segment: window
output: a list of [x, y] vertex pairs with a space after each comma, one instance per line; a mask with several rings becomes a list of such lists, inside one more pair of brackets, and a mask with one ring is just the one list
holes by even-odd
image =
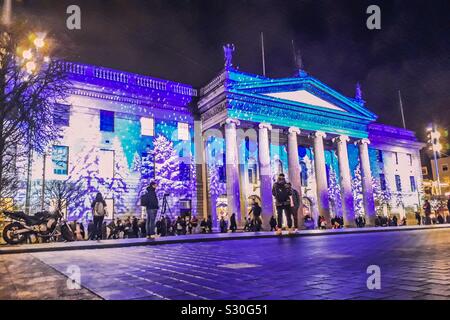
[[180, 181], [189, 181], [190, 179], [190, 166], [189, 164], [184, 162], [185, 161], [181, 161], [179, 164], [179, 169]]
[[178, 125], [178, 140], [189, 140], [189, 125], [190, 124], [186, 123], [179, 122]]
[[422, 166], [422, 175], [426, 176], [427, 174], [428, 176], [428, 168], [424, 166], [423, 168]]
[[114, 176], [114, 151], [112, 150], [100, 150], [99, 165], [99, 173], [100, 177], [105, 178], [113, 178]]
[[383, 154], [382, 150], [376, 150], [378, 151], [377, 154], [377, 158], [379, 163], [383, 163]]
[[149, 118], [143, 117], [140, 119], [141, 127], [141, 135], [144, 136], [154, 136], [154, 120], [153, 118]]
[[54, 109], [53, 112], [53, 121], [55, 125], [60, 126], [69, 126], [70, 118], [70, 105], [58, 104], [56, 104]]
[[401, 179], [400, 175], [395, 175], [395, 179], [396, 187], [397, 192], [401, 192], [402, 190]]
[[249, 161], [248, 168], [248, 175], [249, 183], [254, 184], [258, 183], [257, 182], [257, 165], [254, 159], [251, 159], [251, 161]]
[[301, 161], [300, 163], [301, 173], [301, 185], [303, 186], [307, 186], [308, 184], [308, 170], [305, 162]]
[[396, 152], [394, 152], [395, 162], [398, 166], [399, 162], [398, 153]]
[[409, 166], [412, 166], [413, 163], [412, 156], [411, 154], [407, 154], [408, 159], [409, 163]]
[[110, 111], [102, 110], [100, 110], [100, 131], [110, 132], [114, 132], [114, 112]]
[[224, 165], [220, 166], [218, 166], [218, 170], [219, 180], [220, 183], [225, 183], [226, 181], [226, 166]]
[[60, 146], [54, 145], [52, 148], [52, 157], [53, 173], [57, 175], [67, 175], [68, 173], [68, 164], [69, 148], [66, 146]]
[[414, 176], [410, 176], [410, 188], [411, 192], [416, 192], [417, 188], [416, 187], [415, 177]]
[[384, 174], [380, 174], [380, 186], [381, 190], [386, 191], [387, 189], [385, 176]]
[[448, 165], [447, 164], [443, 164], [442, 167], [442, 171], [445, 172], [449, 171]]
[[219, 182], [221, 183], [225, 183], [226, 181], [226, 155], [224, 151], [222, 154], [222, 161], [223, 165], [218, 167]]

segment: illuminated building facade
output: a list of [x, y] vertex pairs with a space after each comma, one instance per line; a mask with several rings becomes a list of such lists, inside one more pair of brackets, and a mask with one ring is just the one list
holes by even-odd
[[[416, 138], [413, 132], [376, 123], [377, 116], [367, 109], [359, 88], [355, 98], [348, 98], [301, 70], [292, 77], [277, 79], [244, 73], [233, 68], [229, 58], [223, 71], [205, 86], [197, 90], [188, 85], [99, 67], [72, 63], [66, 65], [72, 84], [69, 99], [58, 107], [56, 120], [61, 122], [63, 136], [49, 151], [47, 157], [34, 157], [32, 174], [33, 188], [38, 188], [44, 175], [46, 181], [56, 179], [83, 182], [87, 194], [77, 203], [69, 204], [68, 217], [72, 219], [84, 218], [90, 214], [90, 202], [97, 192], [103, 193], [114, 215], [130, 214], [141, 215], [140, 196], [151, 179], [158, 182], [160, 195], [168, 193], [172, 214], [178, 214], [181, 200], [189, 200], [194, 214], [204, 216], [211, 214], [215, 222], [220, 214], [236, 213], [239, 221], [244, 218], [252, 199], [261, 202], [265, 224], [273, 213], [272, 183], [281, 171], [301, 194], [304, 203], [303, 212], [317, 219], [320, 214], [328, 220], [335, 215], [343, 216], [347, 226], [353, 226], [355, 215], [364, 214], [371, 225], [376, 213], [396, 213], [402, 215], [420, 206], [422, 181], [419, 151], [423, 146]], [[20, 192], [16, 200], [18, 204], [23, 203], [24, 192]]]

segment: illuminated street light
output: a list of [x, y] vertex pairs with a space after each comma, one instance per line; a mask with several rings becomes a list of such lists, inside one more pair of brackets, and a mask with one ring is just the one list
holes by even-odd
[[23, 51], [23, 54], [22, 55], [24, 59], [28, 60], [32, 59], [33, 55], [31, 51], [31, 49], [30, 49]]
[[43, 38], [36, 38], [33, 42], [36, 47], [37, 49], [38, 47], [38, 49], [43, 47], [45, 43]]

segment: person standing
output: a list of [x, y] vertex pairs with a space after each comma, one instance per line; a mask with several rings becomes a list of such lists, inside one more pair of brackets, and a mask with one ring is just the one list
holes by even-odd
[[278, 176], [277, 182], [275, 182], [272, 189], [272, 193], [275, 198], [276, 207], [277, 215], [277, 226], [276, 235], [282, 235], [283, 215], [283, 211], [286, 216], [290, 234], [292, 232], [291, 227], [292, 229], [291, 204], [291, 199], [292, 191], [287, 185], [284, 174], [280, 173]]
[[448, 212], [446, 221], [447, 221], [448, 224], [450, 221], [449, 216], [450, 218], [450, 195], [447, 201], [447, 208]]
[[93, 224], [93, 230], [91, 239], [94, 240], [94, 237], [97, 241], [102, 239], [102, 233], [103, 221], [106, 214], [106, 203], [103, 198], [102, 193], [98, 192], [95, 199], [92, 204]]
[[277, 222], [275, 217], [276, 216], [272, 215], [270, 221], [270, 227], [271, 227], [270, 231], [274, 231], [274, 230], [276, 231]]
[[141, 205], [145, 207], [147, 212], [146, 229], [147, 235], [147, 239], [151, 239], [155, 237], [155, 222], [157, 214], [159, 207], [158, 199], [156, 193], [157, 184], [153, 180], [147, 188], [147, 193], [141, 197]]
[[417, 225], [421, 225], [421, 216], [419, 212], [417, 211], [416, 210], [415, 217], [417, 221]]
[[291, 189], [292, 193], [292, 198], [291, 209], [294, 222], [294, 226], [295, 230], [298, 230], [299, 226], [298, 225], [298, 211], [300, 207], [300, 196], [298, 191], [292, 187], [291, 183], [288, 183], [288, 185]]
[[233, 213], [230, 218], [230, 229], [232, 232], [236, 232], [237, 228], [236, 216], [235, 213]]
[[431, 217], [430, 219], [431, 213], [431, 205], [429, 201], [427, 200], [425, 200], [425, 202], [423, 206], [424, 211], [425, 215], [425, 224], [431, 224]]
[[262, 222], [260, 216], [261, 218], [261, 213], [262, 209], [258, 202], [254, 200], [253, 199], [252, 207], [249, 213], [249, 215], [252, 214], [253, 216], [253, 226], [254, 230], [252, 230], [258, 232], [262, 230], [261, 229]]

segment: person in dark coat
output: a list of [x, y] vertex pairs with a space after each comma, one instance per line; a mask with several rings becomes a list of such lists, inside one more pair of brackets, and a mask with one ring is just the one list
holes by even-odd
[[427, 200], [425, 200], [423, 207], [424, 212], [425, 214], [425, 218], [426, 224], [431, 224], [431, 205], [429, 201]]
[[237, 228], [236, 216], [235, 213], [233, 213], [230, 218], [230, 229], [232, 232], [236, 232]]
[[271, 228], [270, 231], [272, 231], [276, 230], [277, 222], [275, 216], [272, 215], [269, 223]]
[[228, 229], [227, 223], [224, 218], [223, 215], [220, 219], [220, 223], [219, 224], [220, 228], [220, 232], [223, 233], [227, 233]]
[[421, 225], [421, 222], [422, 218], [419, 212], [418, 211], [415, 213], [415, 217], [417, 221], [417, 225]]
[[147, 188], [147, 193], [142, 196], [141, 201], [142, 206], [146, 207], [147, 215], [146, 226], [147, 238], [150, 239], [155, 237], [155, 222], [157, 214], [157, 210], [159, 209], [159, 204], [158, 199], [156, 194], [157, 182], [152, 181]]
[[292, 187], [291, 183], [288, 183], [288, 185], [291, 189], [292, 193], [292, 198], [291, 209], [294, 223], [294, 227], [297, 231], [299, 227], [298, 224], [299, 224], [298, 217], [299, 209], [301, 204], [299, 192], [296, 189], [292, 188]]
[[103, 221], [106, 214], [106, 203], [101, 193], [99, 191], [96, 195], [95, 199], [91, 205], [93, 217], [94, 229], [93, 234], [91, 239], [94, 240], [94, 238], [98, 240], [102, 240], [102, 231]]
[[262, 226], [261, 215], [262, 209], [258, 202], [257, 201], [253, 201], [251, 211], [250, 209], [249, 215], [252, 214], [253, 214], [252, 224], [253, 226], [253, 230], [251, 231], [255, 231], [257, 232], [261, 231], [261, 224]]
[[206, 221], [206, 232], [208, 233], [212, 233], [212, 220], [211, 215], [208, 215], [208, 217]]
[[278, 177], [277, 182], [274, 183], [272, 189], [272, 193], [275, 198], [275, 201], [277, 213], [277, 227], [276, 234], [280, 236], [282, 232], [283, 218], [283, 211], [286, 216], [289, 230], [292, 228], [292, 220], [291, 201], [292, 191], [287, 184], [285, 178], [285, 176], [282, 172]]
[[137, 238], [139, 237], [139, 228], [138, 221], [137, 217], [133, 217], [132, 222], [132, 237]]

